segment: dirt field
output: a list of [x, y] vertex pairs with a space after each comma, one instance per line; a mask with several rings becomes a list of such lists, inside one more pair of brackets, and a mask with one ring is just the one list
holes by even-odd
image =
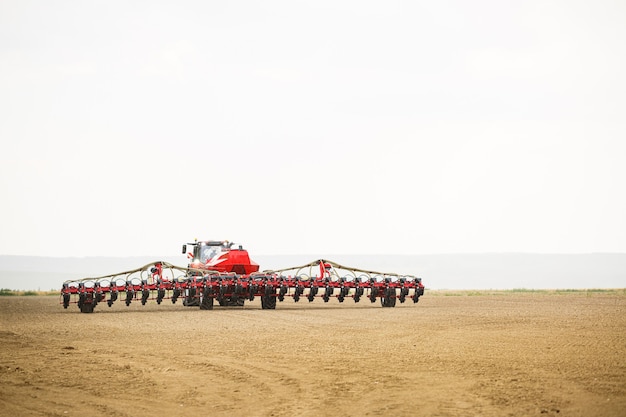
[[291, 299], [279, 304], [276, 310], [261, 310], [257, 300], [242, 309], [216, 307], [212, 312], [168, 304], [99, 305], [94, 314], [81, 314], [75, 305], [64, 311], [57, 297], [0, 297], [0, 415], [5, 416], [210, 416], [334, 416], [626, 416], [626, 296], [625, 292], [584, 294], [508, 293], [489, 295], [427, 293], [416, 306], [409, 302], [387, 310], [368, 302], [339, 304], [336, 300], [294, 303]]

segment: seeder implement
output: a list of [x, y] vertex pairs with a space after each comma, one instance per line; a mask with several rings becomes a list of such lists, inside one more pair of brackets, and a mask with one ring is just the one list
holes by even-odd
[[[194, 254], [189, 254], [192, 261], [186, 268], [159, 261], [125, 272], [97, 277], [66, 281], [61, 290], [61, 302], [66, 309], [71, 304], [77, 304], [82, 313], [91, 313], [96, 305], [105, 301], [110, 308], [116, 301], [121, 300], [128, 306], [133, 302], [140, 302], [143, 306], [149, 301], [155, 301], [160, 305], [166, 299], [175, 304], [180, 297], [184, 306], [197, 306], [206, 310], [212, 309], [216, 300], [222, 306], [243, 306], [245, 302], [260, 298], [262, 309], [275, 309], [277, 301], [281, 302], [290, 297], [295, 303], [304, 298], [311, 302], [320, 297], [325, 303], [335, 297], [340, 303], [351, 297], [356, 303], [365, 297], [373, 303], [379, 298], [383, 307], [395, 307], [397, 301], [404, 303], [408, 297], [416, 304], [425, 291], [420, 277], [378, 272], [343, 266], [334, 262], [322, 259], [301, 266], [258, 272], [258, 265], [249, 260], [247, 252], [242, 249], [231, 249], [228, 242], [194, 242]], [[207, 247], [215, 249], [218, 245], [220, 250], [204, 260], [201, 250]]]

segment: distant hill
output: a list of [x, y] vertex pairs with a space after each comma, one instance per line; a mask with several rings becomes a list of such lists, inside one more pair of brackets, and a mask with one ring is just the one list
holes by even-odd
[[[261, 265], [262, 270], [301, 265], [320, 258], [328, 259], [344, 265], [379, 271], [411, 274], [421, 276], [427, 288], [434, 289], [514, 289], [518, 288], [539, 289], [626, 288], [626, 254], [599, 253], [595, 254], [530, 254], [506, 253], [502, 254], [452, 254], [430, 255], [334, 255], [322, 256], [300, 255], [261, 255], [252, 257]], [[19, 290], [58, 290], [64, 280], [102, 275], [134, 269], [154, 261], [160, 260], [182, 266], [186, 265], [185, 257], [105, 257], [59, 258], [20, 256], [0, 256], [0, 288]]]

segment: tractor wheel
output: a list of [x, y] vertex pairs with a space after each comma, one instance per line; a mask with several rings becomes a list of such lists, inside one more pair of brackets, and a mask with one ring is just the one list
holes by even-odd
[[275, 309], [276, 307], [276, 297], [268, 296], [263, 296], [262, 295], [261, 300], [262, 309]]

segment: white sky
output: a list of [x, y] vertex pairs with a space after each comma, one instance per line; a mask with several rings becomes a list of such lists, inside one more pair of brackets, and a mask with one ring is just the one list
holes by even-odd
[[46, 1], [2, 0], [0, 12], [0, 254], [55, 256], [175, 255], [191, 239], [233, 239], [257, 254], [444, 253], [469, 252], [626, 252], [626, 23], [626, 4], [622, 1], [278, 1]]

